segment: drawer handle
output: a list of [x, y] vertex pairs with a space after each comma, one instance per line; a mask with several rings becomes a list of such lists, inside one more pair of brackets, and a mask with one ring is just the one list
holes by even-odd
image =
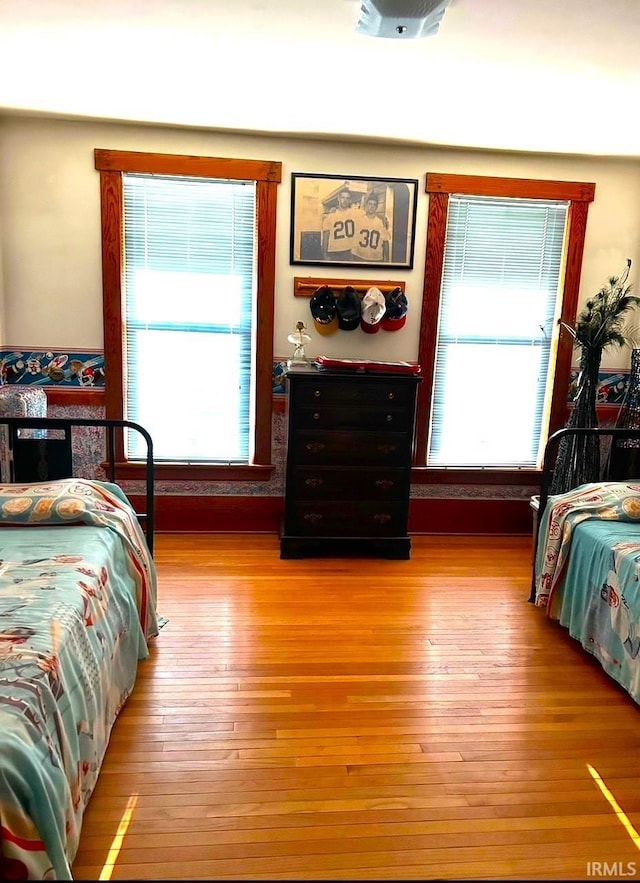
[[314, 477], [309, 478], [305, 479], [305, 485], [312, 488], [317, 488], [323, 484], [323, 479]]
[[305, 521], [315, 524], [322, 520], [323, 516], [319, 513], [306, 513], [303, 517]]
[[386, 479], [379, 479], [375, 481], [375, 486], [379, 488], [386, 489], [393, 487], [394, 483], [393, 481]]
[[325, 444], [320, 442], [310, 442], [306, 444], [306, 450], [311, 451], [309, 452], [317, 453], [325, 449]]
[[375, 519], [373, 520], [381, 524], [385, 523], [391, 520], [391, 516], [387, 513], [378, 513], [372, 517]]
[[320, 415], [319, 412], [315, 412], [313, 415], [313, 419], [317, 421], [318, 420], [320, 419]]
[[386, 417], [386, 421], [388, 422], [392, 422], [393, 418], [393, 415], [389, 414], [387, 414]]
[[321, 390], [317, 389], [313, 392], [314, 397], [319, 398], [321, 395]]
[[388, 398], [391, 400], [392, 400], [396, 397], [395, 396], [394, 392], [389, 392], [388, 394]]
[[376, 447], [378, 451], [384, 454], [389, 454], [394, 452], [398, 449], [396, 445], [384, 444], [380, 444]]

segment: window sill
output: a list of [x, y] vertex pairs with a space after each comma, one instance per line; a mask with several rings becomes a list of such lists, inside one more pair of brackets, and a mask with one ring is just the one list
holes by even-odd
[[504, 485], [518, 486], [539, 485], [541, 480], [541, 470], [530, 468], [522, 469], [488, 468], [483, 469], [473, 468], [466, 469], [456, 468], [440, 468], [418, 467], [413, 466], [411, 473], [411, 482], [415, 484], [440, 485]]
[[[154, 463], [154, 480], [205, 481], [257, 481], [270, 479], [275, 469], [274, 465], [233, 465], [229, 466], [200, 464]], [[147, 474], [143, 463], [119, 462], [115, 464], [116, 476], [119, 480], [126, 479], [144, 479]]]

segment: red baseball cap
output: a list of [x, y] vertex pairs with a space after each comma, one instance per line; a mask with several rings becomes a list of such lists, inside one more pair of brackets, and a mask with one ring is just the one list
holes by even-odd
[[406, 296], [401, 288], [397, 287], [386, 295], [386, 311], [381, 321], [381, 327], [387, 331], [396, 331], [402, 328], [406, 323], [406, 316], [408, 308], [408, 304]]

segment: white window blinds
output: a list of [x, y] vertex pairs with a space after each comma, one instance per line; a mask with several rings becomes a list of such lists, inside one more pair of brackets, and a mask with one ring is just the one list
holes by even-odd
[[545, 413], [554, 326], [564, 261], [564, 245], [569, 203], [518, 199], [473, 197], [452, 195], [449, 200], [427, 465], [442, 467], [536, 467], [540, 456], [542, 427]]
[[[154, 456], [157, 461], [231, 464], [248, 462], [254, 315], [256, 247], [255, 183], [127, 174], [123, 176], [125, 249], [125, 378], [126, 418], [146, 426], [154, 440]], [[127, 435], [127, 455], [131, 460], [141, 457], [134, 432]]]

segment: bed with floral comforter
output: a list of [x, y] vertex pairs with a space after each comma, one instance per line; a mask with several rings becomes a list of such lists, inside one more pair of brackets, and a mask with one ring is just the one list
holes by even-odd
[[157, 634], [155, 567], [134, 511], [119, 486], [107, 482], [67, 479], [40, 484], [0, 485], [0, 879], [72, 879], [71, 866], [77, 848], [84, 810], [96, 783], [113, 725], [134, 686], [139, 661], [149, 656], [148, 640]]
[[601, 482], [587, 484], [550, 498], [540, 521], [535, 567], [535, 603], [567, 629], [583, 648], [597, 658], [604, 670], [640, 704], [640, 482]]

